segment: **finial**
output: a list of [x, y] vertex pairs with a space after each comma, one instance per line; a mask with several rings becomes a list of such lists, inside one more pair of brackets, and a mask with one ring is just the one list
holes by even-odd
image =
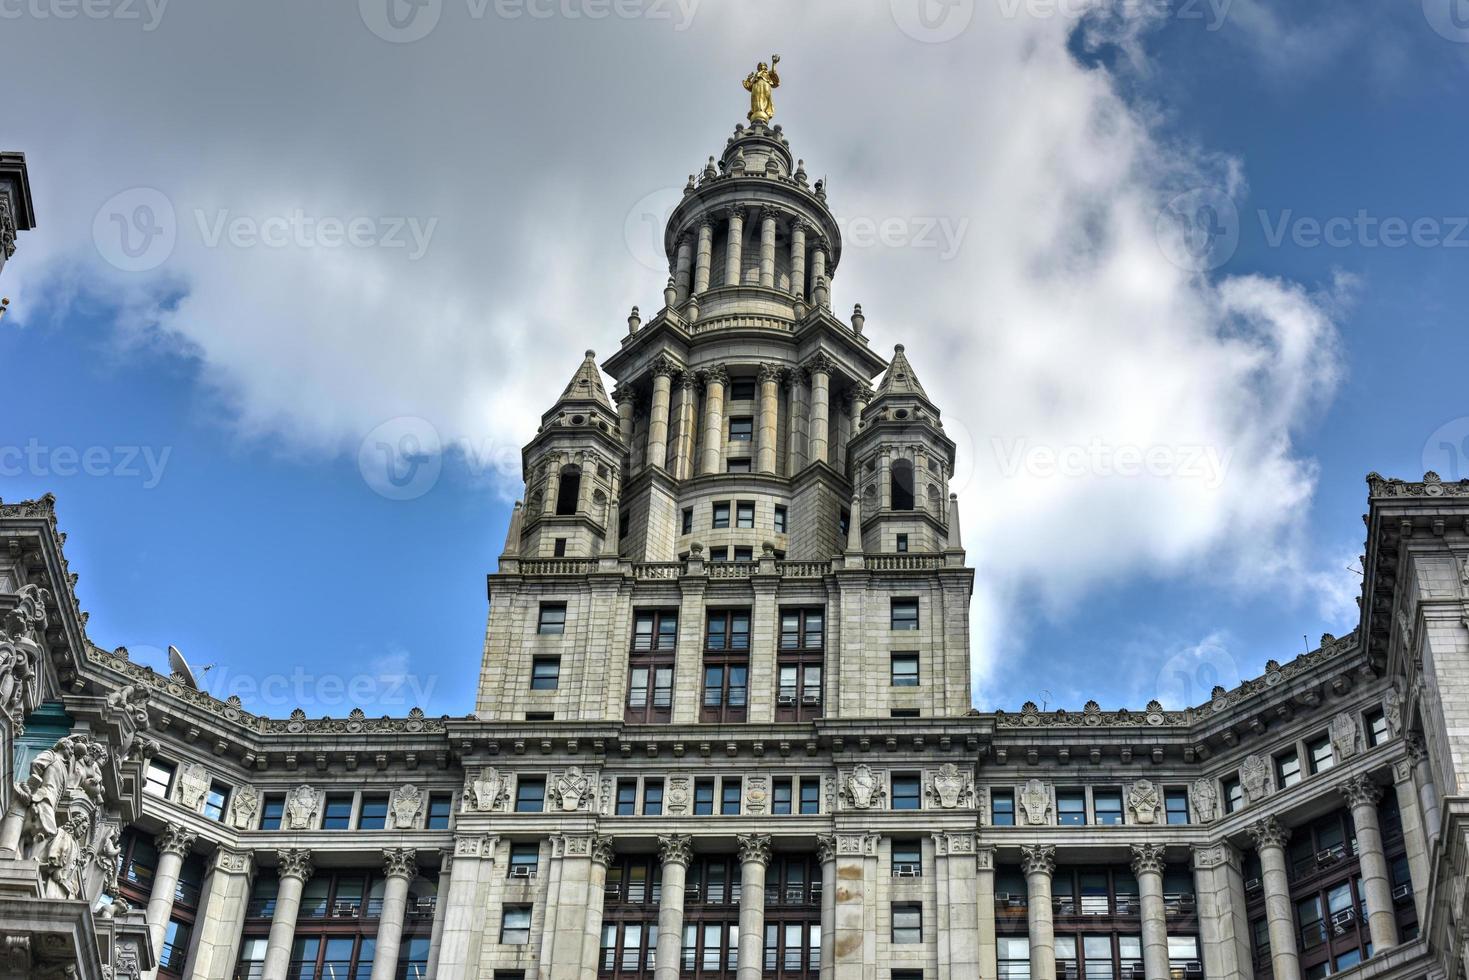
[[628, 320], [629, 335], [634, 334], [638, 331], [641, 321], [639, 308], [633, 305]]
[[762, 124], [768, 122], [774, 114], [773, 90], [781, 84], [776, 68], [780, 60], [779, 54], [772, 54], [770, 63], [760, 62], [755, 70], [748, 75], [743, 82], [744, 89], [750, 93], [750, 107], [747, 117], [752, 123]]
[[[584, 357], [589, 360], [595, 360], [596, 355], [594, 350], [589, 349], [584, 352]], [[634, 307], [634, 311], [636, 311], [636, 307]]]
[[855, 304], [851, 318], [851, 323], [854, 333], [861, 335], [865, 321], [861, 304]]
[[798, 184], [805, 186], [807, 182], [807, 173], [805, 169], [803, 159], [798, 159], [797, 166], [794, 176]]
[[719, 171], [716, 165], [715, 157], [711, 155], [709, 158], [703, 173], [705, 179], [712, 179], [718, 176]]
[[696, 189], [696, 175], [691, 173], [688, 177], [687, 183], [684, 189], [684, 194], [687, 195], [693, 193]]
[[737, 148], [735, 154], [730, 163], [730, 172], [736, 175], [740, 175], [744, 174], [746, 167], [745, 159], [742, 148]]
[[670, 276], [666, 283], [663, 295], [664, 295], [665, 307], [670, 309], [675, 305], [677, 298], [677, 290], [674, 277]]
[[895, 354], [902, 354], [905, 350], [905, 346], [900, 343], [895, 345], [894, 350]]
[[825, 276], [820, 276], [817, 281], [813, 296], [817, 306], [824, 309], [829, 309], [829, 279]]

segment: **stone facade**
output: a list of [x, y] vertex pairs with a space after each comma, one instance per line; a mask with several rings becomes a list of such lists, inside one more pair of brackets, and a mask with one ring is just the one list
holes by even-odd
[[51, 498], [0, 505], [0, 804], [0, 976], [588, 980], [592, 978], [896, 980], [1011, 977], [1244, 978], [1464, 976], [1469, 948], [1469, 706], [1469, 485], [1370, 479], [1362, 618], [1351, 632], [1196, 706], [977, 712], [970, 704], [968, 608], [972, 583], [949, 487], [956, 451], [902, 346], [887, 361], [869, 349], [860, 307], [844, 322], [829, 307], [842, 242], [821, 182], [811, 183], [778, 125], [742, 126], [689, 184], [666, 229], [670, 274], [662, 308], [646, 320], [635, 309], [617, 351], [600, 366], [589, 352], [524, 451], [525, 486], [494, 573], [476, 709], [469, 717], [264, 717], [89, 643]]

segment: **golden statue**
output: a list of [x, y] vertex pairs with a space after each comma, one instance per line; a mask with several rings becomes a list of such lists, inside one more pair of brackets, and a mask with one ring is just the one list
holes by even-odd
[[764, 62], [760, 62], [756, 70], [748, 75], [743, 83], [744, 88], [751, 93], [751, 105], [747, 118], [752, 122], [768, 122], [774, 115], [773, 90], [779, 86], [780, 80], [775, 68], [781, 57], [777, 54], [773, 54], [769, 66]]

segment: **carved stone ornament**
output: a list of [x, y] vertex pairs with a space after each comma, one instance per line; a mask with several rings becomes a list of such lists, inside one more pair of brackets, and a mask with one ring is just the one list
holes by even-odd
[[1402, 705], [1401, 696], [1396, 688], [1390, 688], [1385, 692], [1383, 705], [1384, 715], [1391, 735], [1397, 736], [1402, 734]]
[[86, 862], [85, 850], [90, 832], [89, 816], [81, 810], [73, 810], [57, 831], [33, 854], [39, 865], [42, 898], [72, 900], [82, 895], [82, 876]]
[[687, 867], [692, 861], [693, 852], [692, 839], [689, 835], [668, 835], [659, 837], [659, 854], [663, 865], [678, 864]]
[[1382, 789], [1366, 775], [1357, 775], [1346, 780], [1341, 787], [1342, 794], [1350, 807], [1355, 808], [1363, 806], [1375, 808], [1382, 795]]
[[285, 830], [303, 830], [314, 829], [319, 809], [321, 796], [317, 791], [308, 785], [302, 785], [290, 793], [287, 798], [285, 812]]
[[1149, 780], [1141, 779], [1134, 782], [1128, 792], [1127, 803], [1133, 815], [1134, 823], [1141, 825], [1150, 825], [1156, 823], [1161, 806], [1160, 792], [1157, 786]]
[[37, 706], [39, 699], [39, 664], [44, 651], [34, 637], [44, 632], [48, 624], [46, 605], [50, 598], [49, 591], [33, 584], [22, 587], [15, 595], [15, 604], [0, 623], [0, 708], [17, 726]]
[[595, 795], [593, 791], [595, 784], [592, 777], [582, 771], [580, 767], [572, 766], [554, 778], [548, 792], [551, 802], [564, 812], [572, 812], [589, 809]]
[[1140, 877], [1145, 874], [1153, 874], [1162, 875], [1165, 869], [1166, 861], [1166, 847], [1161, 844], [1136, 844], [1131, 847], [1132, 856], [1131, 867], [1133, 874]]
[[825, 864], [835, 861], [837, 853], [837, 842], [834, 835], [817, 835], [817, 852], [819, 863]]
[[1020, 794], [1021, 811], [1025, 817], [1026, 824], [1033, 826], [1048, 825], [1051, 808], [1051, 798], [1048, 786], [1039, 780], [1032, 778], [1022, 788]]
[[1055, 868], [1055, 845], [1050, 845], [1021, 846], [1022, 855], [1021, 862], [1023, 871], [1026, 875], [1037, 874], [1052, 875]]
[[[11, 809], [4, 822], [4, 846], [17, 850], [21, 857], [36, 860], [54, 889], [79, 891], [82, 854], [91, 841], [91, 813], [105, 801], [102, 772], [108, 749], [86, 735], [68, 735], [57, 741], [52, 748], [41, 751], [31, 762], [27, 779], [13, 785]], [[80, 828], [68, 813], [74, 806], [84, 821]]]
[[1270, 847], [1283, 848], [1291, 835], [1290, 830], [1283, 825], [1273, 816], [1268, 816], [1245, 828], [1258, 850]]
[[615, 851], [613, 838], [609, 836], [595, 835], [591, 840], [590, 855], [593, 861], [606, 868], [615, 860]]
[[665, 808], [670, 815], [682, 815], [688, 812], [690, 801], [690, 781], [688, 776], [671, 776], [668, 780], [665, 804]]
[[243, 830], [253, 829], [259, 808], [259, 794], [251, 785], [240, 785], [234, 789], [226, 822], [233, 828]]
[[177, 800], [184, 808], [197, 812], [201, 809], [210, 787], [210, 774], [204, 766], [196, 763], [184, 763], [179, 768], [176, 789]]
[[1229, 846], [1225, 844], [1214, 844], [1212, 845], [1198, 845], [1193, 848], [1193, 865], [1196, 870], [1212, 870], [1229, 863], [1231, 856]]
[[1193, 805], [1196, 821], [1202, 824], [1212, 823], [1218, 816], [1218, 794], [1212, 779], [1200, 778], [1193, 783], [1190, 795]]
[[197, 837], [195, 833], [178, 824], [168, 823], [155, 839], [156, 848], [160, 854], [173, 854], [182, 857], [186, 857], [191, 853], [193, 845]]
[[1356, 720], [1350, 713], [1342, 712], [1335, 716], [1329, 726], [1329, 735], [1332, 747], [1338, 762], [1345, 761], [1356, 755], [1360, 744], [1360, 734]]
[[1270, 790], [1270, 763], [1263, 754], [1252, 754], [1244, 759], [1240, 768], [1240, 780], [1245, 793], [1246, 802], [1252, 804], [1264, 799]]
[[954, 809], [962, 807], [972, 807], [974, 802], [973, 781], [971, 773], [963, 770], [953, 763], [946, 763], [931, 776], [928, 795], [931, 802], [939, 809]]
[[309, 880], [314, 874], [311, 851], [306, 849], [291, 849], [279, 851], [277, 859], [277, 871], [280, 878], [295, 877], [304, 882]]
[[412, 784], [406, 784], [394, 792], [390, 801], [390, 809], [394, 829], [411, 829], [415, 827], [422, 804], [422, 797], [418, 788]]
[[383, 851], [384, 865], [384, 876], [389, 877], [403, 877], [411, 880], [417, 876], [416, 851], [412, 848], [392, 848]]
[[503, 810], [508, 802], [508, 779], [504, 777], [493, 767], [484, 767], [467, 774], [462, 801], [463, 812], [491, 812]]
[[877, 774], [866, 764], [860, 764], [847, 775], [842, 785], [841, 795], [842, 801], [848, 808], [861, 810], [870, 809], [881, 804], [886, 799], [886, 790]]
[[768, 866], [772, 851], [770, 835], [757, 835], [737, 836], [738, 853], [741, 864], [755, 862]]
[[747, 814], [756, 815], [761, 815], [766, 813], [769, 807], [770, 789], [768, 776], [750, 776], [745, 781], [745, 788], [744, 809]]

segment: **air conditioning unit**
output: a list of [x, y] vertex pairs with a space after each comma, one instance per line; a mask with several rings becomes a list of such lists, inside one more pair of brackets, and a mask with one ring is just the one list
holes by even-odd
[[334, 904], [332, 911], [332, 917], [345, 918], [357, 918], [360, 914], [361, 905], [347, 902], [338, 902]]
[[523, 878], [528, 879], [534, 876], [534, 871], [530, 866], [524, 865], [516, 865], [511, 867], [509, 876], [512, 878]]
[[779, 695], [777, 699], [778, 705], [787, 706], [795, 704], [795, 695]]
[[805, 694], [802, 699], [803, 704], [810, 705], [815, 705], [820, 703], [820, 695], [816, 694]]
[[1194, 907], [1196, 899], [1195, 895], [1189, 894], [1183, 894], [1178, 897], [1178, 903], [1181, 908], [1190, 908]]
[[1408, 899], [1412, 896], [1411, 884], [1405, 883], [1394, 886], [1391, 893], [1393, 901], [1403, 901]]
[[1185, 963], [1184, 968], [1185, 977], [1195, 977], [1202, 976], [1203, 972], [1202, 964], [1197, 961], [1190, 961]]
[[1262, 888], [1262, 881], [1258, 878], [1250, 879], [1245, 883], [1245, 889], [1247, 893], [1257, 891]]
[[921, 876], [921, 865], [913, 863], [895, 863], [892, 867], [893, 877], [917, 877]]
[[1333, 863], [1341, 859], [1345, 853], [1344, 848], [1340, 845], [1320, 851], [1316, 853], [1315, 857], [1318, 864], [1328, 864]]
[[1338, 935], [1344, 934], [1351, 926], [1356, 918], [1354, 909], [1346, 909], [1333, 914], [1330, 919], [1333, 934]]

